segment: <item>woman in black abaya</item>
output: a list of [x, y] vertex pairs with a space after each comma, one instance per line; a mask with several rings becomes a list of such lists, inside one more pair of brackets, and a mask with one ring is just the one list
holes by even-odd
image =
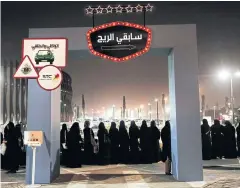
[[119, 147], [119, 132], [117, 128], [116, 127], [116, 123], [114, 122], [112, 122], [111, 125], [109, 132], [109, 135], [111, 143], [110, 149], [111, 161], [112, 164], [116, 164], [118, 163]]
[[81, 167], [81, 162], [82, 158], [81, 153], [81, 143], [83, 142], [82, 138], [80, 134], [80, 128], [78, 123], [76, 122], [75, 122], [70, 129], [69, 133], [67, 135], [67, 141], [68, 155], [68, 159], [67, 166], [68, 166], [72, 168], [76, 168]]
[[225, 122], [224, 133], [224, 154], [225, 158], [229, 158], [229, 159], [233, 158], [237, 158], [236, 142], [235, 129], [233, 125], [228, 121]]
[[60, 132], [60, 148], [62, 153], [61, 160], [61, 165], [65, 165], [67, 162], [67, 150], [65, 146], [66, 146], [68, 131], [67, 126], [68, 125], [64, 124], [63, 123], [62, 128]]
[[120, 121], [119, 132], [119, 145], [120, 143], [119, 154], [120, 152], [121, 156], [119, 156], [119, 161], [124, 164], [128, 163], [129, 153], [129, 136], [126, 128], [125, 125], [124, 121]]
[[214, 159], [218, 158], [216, 157], [222, 158], [223, 154], [223, 150], [224, 146], [223, 145], [224, 143], [223, 126], [221, 125], [219, 120], [214, 120], [214, 124], [211, 127], [212, 146], [212, 158]]
[[140, 141], [141, 155], [141, 159], [142, 163], [149, 164], [147, 163], [152, 163], [153, 154], [152, 151], [151, 133], [151, 130], [147, 125], [146, 121], [144, 121], [146, 120], [142, 121], [142, 124], [140, 130]]
[[202, 145], [202, 156], [203, 160], [210, 160], [211, 158], [211, 142], [210, 131], [210, 127], [207, 120], [205, 119], [202, 120], [203, 124], [201, 125], [201, 129]]
[[160, 161], [160, 158], [161, 150], [159, 142], [160, 138], [160, 132], [158, 128], [157, 129], [155, 121], [151, 121], [151, 128], [150, 126], [151, 132], [151, 147], [153, 155], [153, 157], [152, 162], [155, 163]]
[[131, 155], [130, 159], [131, 163], [136, 164], [139, 162], [139, 142], [138, 140], [140, 136], [140, 132], [139, 129], [135, 123], [135, 121], [131, 121], [131, 124], [129, 129], [130, 145], [130, 157]]
[[13, 123], [11, 122], [9, 122], [8, 127], [8, 131], [6, 143], [6, 150], [5, 157], [7, 161], [8, 169], [9, 169], [8, 173], [15, 173], [17, 172], [19, 168], [20, 160], [21, 148], [19, 144], [18, 135]]
[[85, 160], [84, 160], [86, 164], [91, 164], [93, 163], [94, 155], [94, 149], [92, 141], [93, 138], [94, 140], [94, 133], [92, 129], [90, 127], [90, 123], [89, 121], [85, 121], [84, 126], [84, 131], [83, 129], [84, 135], [84, 154]]
[[162, 160], [164, 163], [165, 161], [165, 174], [168, 175], [172, 175], [171, 172], [171, 164], [172, 160], [171, 153], [171, 133], [170, 122], [168, 121], [166, 121], [161, 133], [161, 137], [163, 145]]
[[20, 150], [19, 151], [19, 164], [22, 165], [26, 165], [26, 154], [23, 150], [23, 145], [24, 147], [23, 141], [23, 137], [22, 132], [21, 128], [22, 130], [21, 124], [17, 124], [15, 128], [16, 132], [16, 135], [17, 137]]
[[97, 134], [99, 143], [99, 151], [98, 156], [99, 164], [101, 165], [108, 164], [109, 162], [109, 152], [110, 140], [108, 132], [103, 122], [102, 121], [99, 125], [99, 129]]

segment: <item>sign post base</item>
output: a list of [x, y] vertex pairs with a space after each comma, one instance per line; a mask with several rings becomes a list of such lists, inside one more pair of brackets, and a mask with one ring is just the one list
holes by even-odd
[[27, 188], [34, 188], [41, 187], [41, 185], [35, 184], [35, 167], [36, 153], [36, 146], [33, 145], [32, 147], [33, 153], [32, 168], [32, 184], [31, 185], [27, 185]]
[[31, 175], [32, 175], [31, 179], [31, 183], [30, 185], [26, 185], [27, 188], [34, 188], [41, 187], [41, 185], [35, 184], [35, 174], [36, 152], [36, 148], [40, 146], [42, 146], [41, 145], [43, 141], [43, 132], [41, 131], [25, 131], [24, 134], [24, 144], [29, 146], [31, 147], [33, 152], [32, 159], [32, 168]]

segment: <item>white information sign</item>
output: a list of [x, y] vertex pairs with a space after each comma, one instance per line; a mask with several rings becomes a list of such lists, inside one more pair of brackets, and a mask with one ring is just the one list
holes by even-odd
[[62, 73], [57, 67], [50, 65], [43, 67], [39, 72], [39, 77], [37, 79], [39, 86], [48, 91], [50, 91], [56, 89], [61, 85], [62, 81], [63, 78]]
[[41, 131], [24, 131], [24, 144], [30, 146], [38, 146], [42, 145], [43, 141], [43, 132]]
[[53, 65], [57, 67], [64, 67], [66, 66], [67, 52], [67, 39], [65, 38], [28, 38], [23, 40], [22, 53], [22, 57], [24, 57], [28, 55], [32, 62], [34, 66], [38, 68], [43, 67], [47, 65]]

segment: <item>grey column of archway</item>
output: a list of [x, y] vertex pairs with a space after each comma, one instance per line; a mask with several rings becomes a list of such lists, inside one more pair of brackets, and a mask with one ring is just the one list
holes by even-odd
[[[149, 26], [153, 32], [152, 48], [156, 50], [163, 51], [170, 48], [168, 55], [169, 59], [169, 82], [171, 125], [173, 170], [173, 174], [176, 179], [182, 181], [199, 181], [203, 180], [201, 144], [199, 101], [198, 78], [198, 59], [196, 33], [196, 25], [159, 25]], [[37, 176], [36, 183], [46, 183], [51, 181], [59, 172], [59, 164], [54, 157], [58, 157], [59, 143], [56, 138], [52, 139], [53, 135], [59, 136], [59, 126], [57, 129], [56, 125], [60, 120], [60, 94], [58, 90], [59, 99], [53, 102], [53, 95], [40, 89], [35, 81], [30, 80], [28, 85], [29, 89], [28, 98], [28, 128], [32, 129], [43, 129], [45, 133], [46, 144], [37, 152], [37, 169], [40, 168], [35, 175]], [[69, 50], [87, 50], [86, 32], [91, 28], [81, 27], [73, 28], [52, 28], [30, 29], [29, 36], [43, 38], [60, 37], [64, 37], [68, 38], [69, 44]], [[29, 181], [31, 158], [31, 153], [28, 149], [27, 172], [27, 183]], [[53, 104], [58, 105], [59, 116], [51, 116], [47, 114], [53, 109]], [[51, 167], [44, 169], [42, 168], [43, 158], [45, 167], [49, 165], [55, 166], [55, 172]], [[38, 117], [34, 112], [34, 109], [42, 116]], [[41, 103], [36, 101], [36, 95], [38, 96]], [[56, 148], [52, 150], [47, 147]], [[43, 96], [37, 95], [39, 92]], [[36, 119], [37, 123], [34, 123]]]

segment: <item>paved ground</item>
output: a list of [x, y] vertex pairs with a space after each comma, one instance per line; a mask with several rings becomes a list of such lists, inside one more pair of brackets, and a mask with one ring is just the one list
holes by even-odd
[[[114, 188], [159, 188], [189, 188], [193, 187], [216, 188], [240, 188], [240, 166], [238, 160], [214, 160], [210, 161], [204, 162], [204, 182], [177, 182], [173, 177], [164, 175], [164, 165], [161, 163], [149, 165], [120, 165], [98, 166], [83, 166], [83, 168], [72, 169], [68, 168], [61, 168], [61, 176], [50, 185], [42, 185], [43, 188]], [[25, 171], [23, 168], [19, 173], [9, 175], [2, 171], [1, 172], [2, 179], [1, 184], [1, 188], [18, 188], [25, 187], [24, 183]]]

